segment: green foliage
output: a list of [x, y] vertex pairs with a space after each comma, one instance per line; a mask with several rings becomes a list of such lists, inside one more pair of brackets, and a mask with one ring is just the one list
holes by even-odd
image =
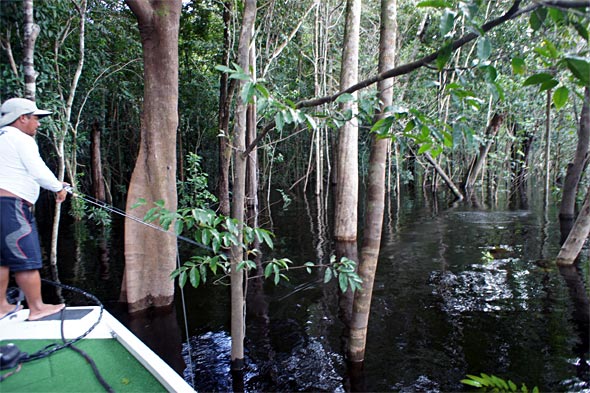
[[[466, 385], [478, 388], [482, 391], [503, 392], [520, 392], [527, 393], [530, 391], [524, 383], [519, 388], [516, 384], [510, 380], [507, 381], [494, 375], [488, 375], [481, 372], [480, 376], [470, 375], [468, 374], [466, 379], [461, 380], [462, 383]], [[531, 391], [533, 393], [538, 393], [539, 389], [535, 386]]]
[[[418, 154], [429, 152], [435, 157], [441, 153], [444, 147], [453, 147], [453, 137], [449, 126], [415, 108], [409, 110], [401, 107], [393, 107], [387, 112], [392, 114], [384, 117], [376, 122], [371, 129], [371, 132], [375, 132], [381, 138], [402, 136], [413, 140], [419, 148]], [[394, 132], [396, 123], [405, 127], [400, 131]]]
[[208, 189], [208, 174], [202, 171], [201, 164], [202, 159], [197, 153], [190, 152], [186, 158], [186, 181], [177, 181], [177, 190], [179, 202], [179, 206], [184, 207], [205, 207], [212, 203], [216, 203], [217, 199]]
[[[342, 292], [346, 292], [350, 288], [352, 292], [362, 289], [362, 281], [356, 271], [356, 262], [345, 257], [343, 257], [338, 261], [336, 260], [336, 256], [332, 255], [330, 259], [330, 265], [326, 267], [324, 275], [324, 283], [328, 283], [334, 278], [338, 280], [339, 287]], [[308, 261], [305, 265], [308, 272], [311, 272], [311, 268], [314, 264]]]

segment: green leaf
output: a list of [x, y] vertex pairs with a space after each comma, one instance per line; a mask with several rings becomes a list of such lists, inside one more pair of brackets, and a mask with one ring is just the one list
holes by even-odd
[[550, 80], [548, 80], [541, 83], [540, 87], [540, 91], [544, 91], [552, 89], [560, 83], [557, 80], [553, 79]]
[[264, 243], [270, 248], [272, 249], [274, 245], [271, 236], [269, 232], [263, 229], [257, 228], [255, 232], [259, 240], [260, 241]]
[[575, 28], [579, 35], [587, 41], [589, 40], [589, 34], [587, 29], [585, 26], [578, 22], [577, 22], [573, 24]]
[[508, 382], [508, 386], [509, 385], [511, 391], [514, 392], [518, 391], [517, 390], [517, 385], [513, 383], [510, 379]]
[[513, 58], [512, 58], [511, 62], [512, 68], [513, 73], [516, 75], [525, 73], [526, 67], [524, 59], [517, 57]]
[[477, 381], [469, 379], [462, 379], [460, 382], [464, 384], [479, 388], [483, 387], [482, 386], [482, 384]]
[[284, 116], [282, 112], [277, 112], [275, 115], [275, 123], [277, 130], [281, 131], [282, 130], [283, 130], [285, 122]]
[[248, 82], [244, 84], [241, 94], [241, 98], [243, 103], [250, 103], [253, 96], [254, 96], [255, 92], [255, 84], [252, 82]]
[[338, 99], [334, 102], [339, 103], [345, 103], [350, 102], [355, 100], [355, 96], [349, 93], [345, 93], [336, 98]]
[[429, 150], [432, 146], [430, 143], [425, 143], [421, 145], [418, 151], [418, 153], [419, 155], [424, 153]]
[[416, 7], [429, 7], [444, 8], [448, 8], [453, 6], [450, 2], [442, 0], [425, 0], [427, 1], [422, 1], [416, 5], [418, 6]]
[[549, 8], [548, 11], [548, 13], [552, 20], [557, 23], [562, 21], [564, 19], [564, 15], [562, 11], [556, 8]]
[[552, 99], [556, 109], [558, 110], [562, 108], [567, 102], [569, 94], [569, 91], [567, 87], [563, 86], [562, 86], [555, 90]]
[[199, 270], [196, 268], [192, 268], [190, 271], [190, 282], [193, 287], [196, 288], [199, 286], [200, 281], [200, 277]]
[[131, 206], [131, 209], [134, 209], [141, 206], [143, 206], [148, 202], [143, 198], [139, 198], [137, 202]]
[[484, 78], [487, 83], [493, 83], [496, 81], [497, 77], [497, 72], [496, 68], [490, 65], [491, 66], [487, 66], [481, 68], [485, 71]]
[[378, 120], [371, 128], [371, 132], [374, 132], [379, 135], [383, 136], [387, 135], [393, 124], [394, 119], [392, 116], [388, 116]]
[[582, 82], [584, 86], [590, 86], [590, 59], [574, 56], [565, 57], [565, 61], [567, 66], [576, 78]]
[[326, 268], [326, 270], [324, 276], [324, 283], [327, 283], [332, 279], [333, 273], [331, 268]]
[[477, 48], [478, 59], [482, 62], [488, 60], [491, 54], [492, 48], [490, 40], [487, 37], [483, 36], [485, 37], [480, 37], [478, 41]]
[[255, 86], [256, 90], [265, 98], [269, 98], [270, 97], [270, 93], [269, 92], [263, 84], [257, 83]]
[[346, 291], [348, 287], [348, 283], [347, 276], [343, 274], [338, 275], [339, 285], [341, 292], [346, 292]]
[[445, 44], [440, 50], [436, 59], [436, 64], [438, 71], [442, 71], [449, 60], [452, 54], [452, 46], [449, 44]]
[[270, 263], [266, 265], [264, 272], [264, 277], [267, 278], [272, 274], [273, 269], [273, 265], [274, 264]]
[[536, 9], [530, 16], [529, 21], [531, 28], [536, 31], [537, 30], [541, 27], [545, 20], [547, 15], [547, 9], [543, 7]]
[[440, 33], [442, 37], [445, 37], [452, 29], [454, 25], [455, 16], [455, 12], [446, 9], [441, 17], [440, 24]]
[[187, 280], [187, 276], [186, 271], [184, 271], [180, 273], [179, 278], [179, 285], [182, 289], [185, 285]]
[[549, 80], [553, 79], [553, 75], [546, 73], [540, 73], [533, 75], [528, 78], [524, 81], [523, 86], [527, 86], [531, 85], [540, 84]]

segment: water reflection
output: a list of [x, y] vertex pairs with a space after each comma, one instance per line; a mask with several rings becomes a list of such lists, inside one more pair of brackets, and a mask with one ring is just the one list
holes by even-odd
[[[558, 269], [551, 261], [558, 251], [559, 231], [554, 210], [546, 214], [531, 203], [531, 210], [501, 211], [468, 209], [460, 206], [447, 210], [441, 208], [445, 204], [407, 198], [388, 216], [393, 222], [386, 222], [374, 292], [365, 363], [361, 370], [348, 369], [343, 355], [342, 339], [344, 327], [338, 307], [338, 291], [333, 284], [324, 285], [319, 271], [309, 275], [302, 270], [289, 272], [290, 281], [277, 285], [260, 281], [250, 283], [248, 293], [246, 344], [248, 368], [241, 377], [246, 391], [459, 391], [465, 388], [459, 381], [467, 374], [489, 373], [547, 391], [590, 391], [588, 325], [588, 257], [584, 256], [579, 269]], [[186, 288], [188, 340], [184, 337], [181, 304], [164, 318], [151, 317], [127, 323], [142, 339], [174, 348], [183, 358], [184, 376], [200, 391], [236, 391], [235, 378], [229, 373], [229, 292], [227, 288], [208, 283], [198, 289]], [[332, 250], [325, 206], [320, 199], [293, 202], [288, 209], [275, 211], [272, 222], [277, 239], [275, 255], [288, 257], [299, 265], [307, 261], [326, 262]], [[62, 282], [84, 288], [106, 301], [115, 301], [122, 272], [122, 257], [115, 251], [122, 248], [115, 234], [109, 240], [109, 262], [102, 258], [96, 231], [84, 236], [77, 253], [70, 247], [59, 268]], [[151, 346], [170, 363], [176, 357], [155, 344]], [[142, 324], [159, 333], [152, 337], [141, 329]]]

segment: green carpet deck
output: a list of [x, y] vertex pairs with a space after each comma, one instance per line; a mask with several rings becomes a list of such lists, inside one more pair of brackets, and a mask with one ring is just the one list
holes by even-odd
[[[80, 354], [69, 348], [65, 348], [56, 352], [49, 357], [24, 363], [21, 370], [0, 383], [0, 393], [14, 392], [106, 392], [95, 376], [90, 365]], [[86, 339], [74, 344], [94, 360], [99, 371], [103, 378], [115, 392], [161, 392], [166, 391], [162, 385], [121, 345], [114, 339]], [[4, 345], [10, 342], [18, 346], [21, 351], [32, 354], [57, 341], [51, 340], [1, 340], [0, 345]], [[2, 375], [15, 369], [0, 370]]]

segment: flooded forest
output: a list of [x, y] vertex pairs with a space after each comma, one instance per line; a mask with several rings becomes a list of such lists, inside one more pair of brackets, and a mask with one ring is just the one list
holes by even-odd
[[[378, 1], [134, 0], [12, 0], [0, 2], [0, 98], [27, 97], [54, 114], [42, 120], [36, 139], [42, 157], [58, 177], [73, 187], [66, 202], [57, 205], [51, 193], [43, 192], [35, 208], [44, 257], [43, 278], [90, 292], [198, 391], [456, 392], [477, 390], [590, 392], [590, 255], [586, 241], [590, 232], [590, 180], [587, 169], [590, 145], [590, 1], [385, 0]], [[77, 294], [46, 286], [43, 295], [74, 307], [89, 302]]]

